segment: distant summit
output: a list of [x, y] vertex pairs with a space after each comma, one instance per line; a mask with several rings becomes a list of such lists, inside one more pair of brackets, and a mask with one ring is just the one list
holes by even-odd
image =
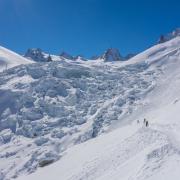
[[63, 51], [60, 55], [61, 58], [70, 59], [68, 60], [73, 60], [75, 58], [73, 56]]
[[37, 62], [48, 62], [52, 61], [51, 56], [45, 53], [39, 48], [31, 48], [33, 49], [28, 49], [24, 56]]
[[115, 48], [111, 48], [107, 49], [105, 53], [101, 56], [101, 60], [102, 59], [106, 62], [119, 61], [123, 61], [128, 60], [136, 55], [134, 54], [129, 54], [124, 57], [120, 54], [119, 50]]
[[73, 56], [68, 53], [64, 51], [58, 55], [51, 55], [42, 51], [42, 49], [38, 48], [30, 48], [32, 49], [28, 49], [24, 56], [25, 57], [32, 60], [36, 62], [47, 62], [54, 61], [65, 60], [80, 61], [97, 60], [101, 60], [105, 62], [122, 61], [128, 60], [134, 56], [136, 55], [134, 54], [129, 54], [125, 56], [122, 56], [117, 48], [111, 48], [107, 49], [103, 55], [97, 56], [92, 56], [92, 58], [88, 59], [81, 55]]
[[103, 54], [101, 58], [106, 62], [119, 61], [124, 60], [124, 59], [120, 54], [118, 49], [114, 48], [110, 48], [106, 50], [104, 54]]
[[158, 44], [166, 42], [178, 36], [180, 36], [180, 28], [175, 29], [177, 30], [171, 31], [173, 32], [166, 34], [168, 35], [161, 35], [158, 41]]
[[73, 59], [76, 60], [87, 61], [89, 59], [87, 59], [82, 55], [78, 55]]

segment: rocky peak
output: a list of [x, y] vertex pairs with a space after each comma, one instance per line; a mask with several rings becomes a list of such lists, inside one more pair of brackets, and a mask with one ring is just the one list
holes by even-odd
[[166, 35], [161, 35], [158, 41], [158, 44], [166, 42], [178, 36], [180, 36], [180, 28], [178, 28], [176, 29], [170, 33], [169, 33]]
[[75, 58], [73, 56], [65, 52], [62, 52], [60, 55], [60, 57], [67, 59], [73, 60]]
[[120, 55], [120, 54], [118, 49], [112, 48], [108, 48], [110, 49], [107, 49], [105, 53], [102, 55], [102, 59], [105, 59], [103, 60], [107, 62], [116, 61], [120, 61], [125, 59]]
[[37, 62], [46, 62], [51, 61], [51, 59], [50, 55], [45, 54], [40, 48], [31, 48], [33, 49], [28, 49], [26, 53], [25, 52], [25, 57], [29, 58]]

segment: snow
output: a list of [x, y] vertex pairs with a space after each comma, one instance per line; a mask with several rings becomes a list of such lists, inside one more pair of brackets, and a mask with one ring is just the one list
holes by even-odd
[[[180, 86], [179, 64], [180, 58], [180, 37], [176, 37], [168, 42], [156, 45], [149, 49], [133, 57], [130, 61], [116, 62], [108, 62], [106, 63], [101, 60], [87, 61], [70, 61], [64, 60], [45, 63], [37, 63], [18, 66], [1, 73], [0, 84], [0, 94], [2, 98], [0, 100], [0, 144], [1, 142], [0, 151], [0, 178], [4, 180], [10, 179], [18, 177], [19, 180], [41, 179], [46, 180], [54, 179], [73, 180], [150, 180], [171, 180], [169, 179], [178, 180], [180, 175], [178, 168], [180, 164], [180, 135], [179, 130]], [[149, 127], [145, 127], [143, 121], [145, 117], [149, 122]]]
[[[29, 176], [20, 178], [21, 179], [47, 179], [45, 180], [53, 179], [57, 179], [57, 177], [61, 177], [63, 179], [78, 179], [76, 180], [85, 179], [119, 179], [120, 176], [122, 180], [123, 179], [133, 179], [134, 175], [143, 168], [146, 170], [146, 166], [151, 165], [152, 161], [157, 160], [161, 160], [161, 154], [161, 150], [157, 150], [156, 153], [152, 153], [154, 148], [156, 148], [162, 144], [167, 144], [166, 136], [158, 131], [152, 129], [148, 129], [148, 130], [144, 127], [138, 127], [135, 125], [131, 125], [119, 129], [112, 132], [107, 135], [104, 135], [92, 140], [74, 147], [68, 150], [64, 156], [56, 163], [50, 166], [43, 169], [39, 169], [38, 172]], [[143, 174], [139, 174], [137, 179], [142, 179]], [[156, 157], [156, 154], [158, 154], [160, 157]], [[172, 149], [169, 147], [169, 151]]]
[[4, 71], [5, 70], [13, 67], [16, 66], [23, 64], [28, 64], [33, 62], [19, 55], [18, 54], [11, 51], [5, 48], [0, 46], [0, 72]]

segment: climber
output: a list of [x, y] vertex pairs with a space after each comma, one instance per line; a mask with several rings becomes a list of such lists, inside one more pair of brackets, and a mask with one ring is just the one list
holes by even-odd
[[145, 117], [143, 123], [146, 124], [146, 120]]
[[146, 128], [147, 127], [149, 126], [149, 122], [147, 120], [145, 123]]

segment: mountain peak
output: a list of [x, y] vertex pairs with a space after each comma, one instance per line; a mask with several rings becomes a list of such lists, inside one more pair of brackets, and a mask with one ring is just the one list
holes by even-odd
[[102, 59], [104, 59], [104, 61], [109, 62], [116, 61], [120, 61], [124, 59], [120, 54], [118, 49], [114, 48], [111, 48], [107, 49], [105, 53], [102, 55]]
[[88, 60], [81, 55], [78, 55], [73, 59], [78, 60], [86, 61]]
[[49, 57], [51, 56], [45, 53], [39, 48], [29, 48], [25, 54], [24, 56], [33, 60], [37, 62], [46, 62], [50, 61], [51, 58]]
[[178, 28], [176, 29], [170, 33], [169, 33], [165, 35], [161, 35], [158, 41], [158, 44], [166, 42], [178, 36], [180, 36], [180, 28]]
[[73, 56], [63, 51], [60, 55], [60, 57], [67, 59], [73, 60], [75, 58]]

